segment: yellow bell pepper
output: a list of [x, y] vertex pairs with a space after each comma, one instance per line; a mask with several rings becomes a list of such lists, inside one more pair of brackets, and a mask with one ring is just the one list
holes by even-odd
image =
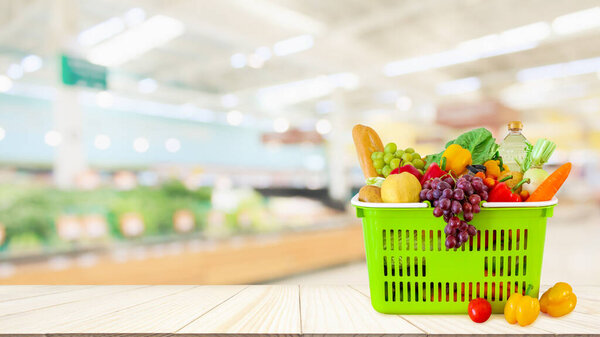
[[538, 300], [529, 296], [524, 296], [519, 293], [515, 293], [510, 296], [505, 305], [504, 310], [504, 315], [507, 322], [511, 324], [517, 323], [521, 326], [525, 326], [534, 322], [538, 317], [540, 310], [540, 304]]
[[508, 167], [504, 164], [503, 165], [501, 170], [500, 165], [500, 160], [489, 160], [484, 163], [484, 165], [486, 168], [486, 176], [494, 179], [498, 179], [501, 173], [501, 171], [509, 171]]
[[445, 166], [443, 169], [450, 172], [456, 176], [460, 176], [466, 172], [466, 167], [472, 164], [472, 159], [470, 151], [457, 144], [452, 144], [448, 146], [442, 155], [442, 164], [445, 159]]
[[540, 307], [541, 311], [548, 314], [553, 317], [561, 317], [571, 312], [575, 307], [577, 302], [577, 298], [569, 284], [563, 282], [559, 282], [547, 290], [542, 296], [540, 300]]

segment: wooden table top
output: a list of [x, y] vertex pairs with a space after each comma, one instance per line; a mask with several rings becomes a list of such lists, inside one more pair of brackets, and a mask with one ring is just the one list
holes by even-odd
[[195, 336], [238, 335], [271, 336], [361, 336], [384, 335], [407, 336], [492, 334], [497, 335], [600, 335], [600, 286], [574, 287], [579, 300], [574, 312], [562, 318], [553, 318], [541, 313], [535, 323], [527, 328], [508, 324], [501, 315], [493, 315], [484, 325], [471, 322], [467, 315], [385, 315], [377, 313], [371, 306], [368, 295], [368, 286], [297, 286], [293, 285], [217, 286], [145, 286], [141, 285], [111, 286], [0, 286], [0, 336], [24, 336], [137, 336], [160, 335]]

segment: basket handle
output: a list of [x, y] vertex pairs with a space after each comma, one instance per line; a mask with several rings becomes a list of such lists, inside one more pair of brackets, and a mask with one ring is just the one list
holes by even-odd
[[358, 207], [356, 209], [356, 214], [358, 218], [364, 218], [364, 210], [362, 208]]

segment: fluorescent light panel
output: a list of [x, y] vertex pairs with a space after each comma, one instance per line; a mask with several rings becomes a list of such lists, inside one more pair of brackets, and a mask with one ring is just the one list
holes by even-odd
[[95, 45], [120, 33], [125, 29], [125, 25], [124, 20], [118, 17], [113, 17], [107, 20], [89, 28], [83, 31], [79, 34], [77, 39], [80, 45], [87, 47]]
[[158, 47], [183, 34], [185, 29], [183, 23], [175, 19], [161, 15], [156, 15], [144, 22], [107, 41], [100, 44], [92, 49], [88, 55], [91, 62], [102, 65], [109, 66], [116, 66], [138, 57], [152, 49]]
[[356, 89], [359, 85], [359, 79], [357, 75], [350, 73], [338, 73], [325, 76], [326, 75], [313, 78], [292, 82], [269, 87], [263, 88], [258, 91], [258, 98], [262, 105], [268, 107], [278, 107], [293, 104], [312, 99], [328, 95], [336, 88], [343, 88], [349, 90]]
[[560, 35], [565, 35], [575, 33], [593, 28], [600, 27], [600, 6], [557, 17], [552, 23], [552, 25], [554, 32]]
[[505, 31], [499, 34], [494, 34], [488, 35], [475, 39], [466, 41], [460, 44], [455, 48], [447, 51], [389, 63], [384, 68], [384, 74], [391, 77], [454, 65], [473, 61], [481, 59], [515, 52], [534, 48], [539, 44], [537, 43], [551, 35], [551, 27], [546, 22], [538, 22]]
[[567, 77], [576, 75], [594, 73], [600, 70], [600, 57], [592, 58], [579, 60], [563, 63], [552, 64], [548, 65], [524, 69], [517, 73], [517, 79], [521, 82]]
[[273, 49], [274, 54], [278, 56], [283, 56], [288, 55], [306, 50], [312, 48], [314, 44], [314, 38], [310, 35], [300, 35], [292, 38], [280, 41], [274, 44]]

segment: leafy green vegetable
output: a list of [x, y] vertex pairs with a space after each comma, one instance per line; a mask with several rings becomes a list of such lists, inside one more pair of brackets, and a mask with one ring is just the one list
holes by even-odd
[[[484, 128], [477, 128], [462, 134], [457, 138], [448, 142], [444, 149], [453, 144], [457, 144], [471, 152], [473, 165], [480, 165], [489, 160], [496, 154], [498, 147], [490, 131]], [[439, 153], [426, 156], [427, 166], [434, 162], [439, 164], [444, 150]]]
[[522, 164], [518, 163], [521, 167], [523, 172], [527, 171], [531, 167], [540, 167], [547, 162], [555, 150], [557, 146], [554, 142], [546, 139], [539, 139], [534, 146], [529, 145], [526, 150], [528, 151], [527, 155], [524, 159]]
[[516, 157], [515, 161], [521, 169], [521, 172], [524, 173], [530, 168], [532, 160], [532, 151], [533, 147], [530, 143], [526, 142], [525, 145], [525, 153], [526, 153], [524, 158], [523, 161], [519, 161]]

